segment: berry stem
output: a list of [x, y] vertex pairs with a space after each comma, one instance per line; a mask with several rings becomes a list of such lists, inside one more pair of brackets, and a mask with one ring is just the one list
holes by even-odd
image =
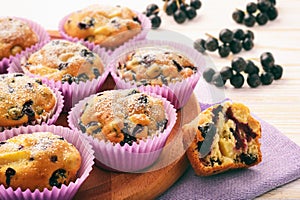
[[215, 37], [212, 35], [208, 33], [205, 33], [206, 36], [217, 39], [219, 41], [220, 41], [219, 38]]
[[180, 4], [179, 0], [176, 0], [176, 4], [178, 9], [180, 9]]

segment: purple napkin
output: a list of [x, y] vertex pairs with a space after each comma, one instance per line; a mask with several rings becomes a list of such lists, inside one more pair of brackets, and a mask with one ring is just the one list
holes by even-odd
[[263, 161], [256, 166], [246, 169], [240, 169], [209, 177], [197, 177], [191, 167], [189, 167], [183, 176], [170, 188], [162, 195], [157, 199], [229, 199], [251, 199], [256, 197], [279, 186], [287, 183], [300, 177], [300, 147], [285, 136], [277, 129], [263, 120], [259, 119], [261, 123], [262, 129], [261, 148], [263, 157]]

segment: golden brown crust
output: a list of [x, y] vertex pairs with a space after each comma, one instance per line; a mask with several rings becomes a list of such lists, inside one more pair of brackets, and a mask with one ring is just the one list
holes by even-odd
[[172, 51], [171, 49], [164, 47], [157, 48], [157, 47], [145, 47], [136, 49], [128, 54], [123, 62], [118, 63], [117, 70], [118, 74], [120, 78], [127, 82], [134, 81], [138, 85], [167, 85], [171, 83], [179, 82], [195, 74], [197, 69], [187, 57], [182, 54], [178, 52]]
[[30, 27], [27, 23], [19, 19], [12, 18], [6, 17], [2, 17], [4, 18], [0, 18], [0, 60], [11, 55], [15, 55], [38, 42], [38, 37], [36, 34]]
[[79, 170], [81, 163], [81, 156], [76, 147], [69, 143], [62, 137], [49, 132], [37, 132], [30, 134], [22, 134], [9, 139], [0, 143], [0, 184], [2, 184], [6, 187], [11, 187], [15, 189], [19, 187], [23, 190], [28, 188], [32, 191], [38, 188], [41, 192], [45, 188], [51, 189], [54, 186], [60, 187], [62, 183], [68, 185], [71, 181], [75, 181], [77, 172]]
[[104, 67], [101, 59], [98, 55], [79, 43], [75, 43], [64, 40], [52, 40], [41, 49], [31, 55], [28, 59], [26, 63], [22, 68], [33, 74], [41, 76], [46, 77], [55, 81], [61, 81], [70, 83], [74, 80], [66, 77], [71, 77], [76, 78], [80, 81], [85, 81], [94, 79], [101, 75], [104, 71]]
[[224, 104], [211, 107], [203, 112], [193, 121], [183, 127], [184, 137], [184, 144], [187, 148], [186, 154], [196, 174], [202, 176], [207, 176], [223, 172], [230, 169], [243, 168], [247, 168], [255, 165], [262, 161], [259, 138], [261, 137], [261, 127], [259, 122], [250, 115], [249, 108], [240, 103], [235, 103], [225, 102]]
[[43, 84], [41, 84], [40, 80], [28, 77], [21, 74], [7, 74], [5, 75], [0, 75], [0, 127], [11, 127], [23, 125], [35, 120], [40, 119], [47, 116], [54, 111], [57, 101], [56, 97], [50, 88]]
[[118, 46], [122, 44], [126, 41], [138, 34], [142, 28], [136, 14], [128, 8], [124, 7], [116, 6], [117, 7], [98, 5], [93, 5], [73, 13], [69, 16], [64, 25], [64, 30], [69, 36], [74, 37], [98, 44], [105, 47], [114, 47]]

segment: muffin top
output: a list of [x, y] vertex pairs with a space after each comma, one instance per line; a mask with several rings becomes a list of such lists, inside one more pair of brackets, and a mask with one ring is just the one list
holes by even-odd
[[191, 76], [196, 73], [197, 69], [187, 57], [178, 52], [172, 50], [168, 48], [160, 47], [142, 47], [134, 50], [130, 52], [126, 55], [125, 59], [117, 63], [117, 72], [120, 78], [127, 82], [134, 82], [137, 86], [144, 85], [168, 85], [171, 83], [179, 82]]
[[75, 181], [77, 171], [79, 170], [81, 163], [81, 155], [74, 145], [68, 142], [62, 137], [49, 132], [36, 132], [31, 134], [21, 134], [4, 141], [0, 141], [0, 184], [2, 184], [6, 187], [11, 187], [15, 189], [19, 187], [24, 191], [28, 188], [32, 191], [38, 188], [41, 192], [45, 188], [51, 189], [54, 186], [61, 187], [62, 184], [67, 184], [71, 181]]
[[36, 34], [26, 22], [19, 19], [7, 17], [2, 17], [4, 18], [0, 18], [0, 60], [11, 55], [15, 55], [38, 42], [38, 37]]
[[115, 90], [105, 91], [94, 96], [85, 104], [82, 114], [79, 120], [79, 124], [81, 131], [101, 140], [110, 141], [113, 143], [119, 143], [122, 147], [126, 142], [130, 145], [149, 136], [157, 135], [165, 129], [168, 122], [164, 108], [163, 101], [159, 99], [140, 92], [135, 89], [129, 89], [127, 90]]
[[104, 47], [115, 47], [120, 45], [131, 38], [138, 34], [142, 30], [141, 23], [137, 16], [137, 14], [127, 7], [97, 5], [93, 5], [73, 13], [69, 16], [64, 25], [64, 30], [69, 36], [74, 37], [98, 44]]
[[56, 104], [57, 100], [55, 95], [50, 88], [40, 82], [40, 80], [31, 78], [23, 75], [24, 74], [6, 74], [4, 75], [0, 75], [0, 126], [5, 127], [9, 127], [22, 125], [41, 118], [41, 117], [46, 116], [55, 109]]
[[27, 60], [26, 64], [22, 66], [25, 71], [29, 71], [31, 73], [57, 81], [67, 82], [69, 83], [82, 81], [85, 82], [92, 79], [97, 78], [104, 72], [104, 67], [101, 59], [98, 55], [79, 43], [74, 43], [69, 41], [63, 40], [53, 40], [48, 43], [42, 48], [38, 51], [32, 54]]

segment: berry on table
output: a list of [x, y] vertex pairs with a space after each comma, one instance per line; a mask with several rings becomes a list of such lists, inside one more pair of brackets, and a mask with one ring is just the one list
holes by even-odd
[[233, 37], [233, 32], [230, 30], [226, 28], [227, 29], [222, 29], [219, 34], [219, 39], [224, 43], [230, 43], [232, 41]]
[[194, 7], [188, 6], [187, 5], [185, 12], [188, 19], [190, 20], [196, 17], [197, 15], [196, 9]]
[[272, 68], [274, 65], [274, 61], [275, 63], [272, 53], [268, 52], [263, 52], [265, 53], [262, 53], [260, 57], [260, 61], [262, 66], [265, 71], [269, 71], [271, 67]]
[[222, 57], [223, 59], [223, 57], [227, 57], [230, 53], [231, 52], [230, 47], [226, 44], [224, 44], [218, 47], [218, 52], [221, 58]]
[[185, 22], [187, 17], [184, 11], [180, 9], [178, 9], [178, 11], [177, 9], [173, 15], [174, 20], [179, 24], [181, 24]]
[[206, 82], [210, 83], [212, 80], [213, 75], [216, 73], [214, 69], [212, 68], [206, 68], [203, 73], [203, 77], [206, 81]]
[[244, 78], [242, 74], [238, 73], [237, 73], [230, 78], [230, 84], [236, 88], [241, 88], [243, 86], [244, 82]]
[[242, 45], [244, 49], [244, 50], [248, 51], [252, 49], [254, 46], [253, 40], [248, 38], [245, 38], [242, 43]]
[[273, 74], [269, 72], [265, 72], [261, 74], [260, 79], [263, 85], [269, 85], [273, 82], [274, 78]]
[[224, 86], [224, 82], [220, 73], [221, 72], [216, 72], [212, 77], [211, 83], [215, 85], [216, 87], [220, 87]]
[[257, 3], [257, 8], [262, 12], [266, 12], [272, 5], [273, 4], [269, 1], [271, 0], [258, 0]]
[[153, 14], [157, 14], [159, 11], [159, 7], [155, 4], [149, 4], [146, 8], [146, 15], [149, 16]]
[[283, 68], [279, 65], [275, 64], [271, 69], [271, 73], [273, 74], [274, 78], [274, 80], [277, 80], [281, 78], [283, 73]]
[[245, 71], [247, 64], [245, 60], [241, 57], [236, 57], [232, 59], [231, 64], [232, 69], [237, 72], [241, 72]]
[[251, 14], [251, 13], [255, 13], [257, 9], [257, 4], [253, 2], [248, 2], [250, 3], [247, 3], [246, 7], [246, 11]]
[[235, 54], [239, 53], [242, 49], [242, 45], [240, 41], [241, 40], [238, 40], [234, 38], [230, 43], [230, 48], [232, 53]]
[[205, 47], [208, 51], [212, 51], [212, 52], [217, 50], [218, 48], [218, 40], [216, 38], [212, 37], [208, 37], [205, 43]]
[[270, 21], [271, 19], [271, 21], [276, 19], [278, 17], [278, 13], [277, 9], [273, 6], [271, 6], [267, 11], [266, 13], [269, 19]]
[[268, 21], [269, 20], [267, 14], [265, 13], [258, 13], [256, 16], [256, 22], [260, 25], [265, 25]]
[[248, 12], [245, 16], [243, 21], [244, 25], [246, 25], [248, 27], [253, 27], [254, 26], [256, 21], [255, 17], [251, 14], [248, 14]]
[[246, 38], [248, 38], [254, 40], [254, 33], [250, 30], [246, 30], [245, 37]]
[[245, 38], [245, 34], [243, 30], [241, 29], [234, 29], [233, 32], [233, 37], [239, 40], [243, 40]]
[[196, 10], [201, 8], [202, 4], [200, 0], [191, 0], [190, 2], [190, 6], [194, 7]]
[[247, 78], [247, 83], [251, 88], [255, 88], [259, 86], [260, 84], [261, 86], [261, 81], [259, 75], [255, 73], [251, 74], [249, 74]]
[[232, 67], [231, 69], [229, 66], [226, 66], [224, 67], [220, 70], [220, 74], [221, 74], [223, 80], [227, 80], [231, 78], [233, 75]]
[[245, 13], [241, 10], [237, 9], [232, 13], [232, 17], [234, 21], [240, 24], [242, 24], [244, 19]]
[[169, 14], [169, 16], [174, 14], [177, 9], [176, 1], [167, 1], [167, 6], [166, 4], [165, 11], [168, 16]]
[[247, 60], [246, 63], [246, 69], [244, 71], [245, 73], [250, 74], [257, 74], [259, 73], [259, 69], [251, 60]]
[[160, 27], [161, 23], [161, 18], [157, 15], [150, 15], [149, 18], [151, 22], [153, 30], [154, 29], [156, 29]]
[[206, 41], [205, 40], [200, 38], [200, 39], [195, 40], [193, 44], [193, 47], [198, 51], [202, 53], [204, 53], [206, 49], [205, 46]]

